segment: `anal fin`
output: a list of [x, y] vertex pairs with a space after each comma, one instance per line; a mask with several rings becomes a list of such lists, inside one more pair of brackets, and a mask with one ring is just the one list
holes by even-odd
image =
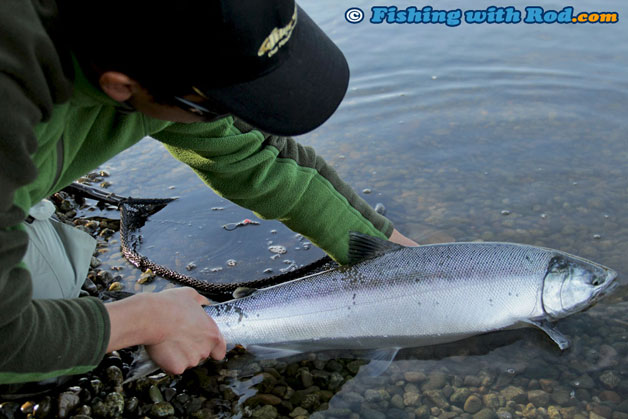
[[392, 347], [390, 348], [386, 348], [378, 349], [370, 353], [368, 357], [371, 359], [370, 363], [362, 367], [358, 373], [363, 374], [373, 377], [378, 376], [385, 372], [391, 364], [400, 349], [399, 347]]

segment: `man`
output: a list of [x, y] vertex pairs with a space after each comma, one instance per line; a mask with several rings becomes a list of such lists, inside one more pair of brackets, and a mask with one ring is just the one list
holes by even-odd
[[411, 245], [416, 244], [398, 233], [389, 221], [375, 213], [313, 151], [282, 135], [300, 135], [320, 125], [335, 111], [346, 90], [349, 74], [343, 54], [292, 0], [190, 0], [164, 1], [4, 0], [0, 17], [0, 300], [0, 383], [26, 382], [66, 374], [80, 373], [95, 367], [107, 351], [144, 343], [154, 361], [168, 372], [179, 373], [206, 358], [222, 359], [226, 345], [214, 322], [201, 309], [209, 301], [189, 288], [139, 295], [107, 305], [94, 298], [76, 298], [94, 246], [90, 239], [48, 220], [50, 212], [40, 201], [149, 134], [164, 144], [174, 157], [189, 165], [214, 191], [265, 218], [276, 218], [313, 241], [342, 264], [347, 260], [348, 232], [354, 230]]

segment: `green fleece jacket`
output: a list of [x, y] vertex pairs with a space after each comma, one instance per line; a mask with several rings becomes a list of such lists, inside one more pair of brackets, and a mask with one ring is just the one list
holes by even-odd
[[191, 167], [216, 193], [255, 212], [259, 217], [278, 220], [307, 237], [341, 263], [347, 262], [348, 232], [352, 230], [387, 238], [394, 229], [389, 221], [377, 214], [340, 179], [311, 148], [302, 146], [290, 138], [266, 135], [231, 117], [210, 123], [180, 124], [156, 120], [139, 113], [126, 114], [119, 111], [118, 104], [88, 82], [77, 63], [55, 43], [54, 1], [36, 0], [3, 0], [0, 16], [0, 354], [0, 383], [33, 381], [63, 374], [82, 373], [95, 367], [104, 355], [109, 339], [110, 324], [104, 305], [95, 297], [64, 300], [33, 300], [30, 274], [21, 261], [28, 243], [28, 237], [21, 225], [30, 207], [147, 136], [160, 140], [173, 156]]

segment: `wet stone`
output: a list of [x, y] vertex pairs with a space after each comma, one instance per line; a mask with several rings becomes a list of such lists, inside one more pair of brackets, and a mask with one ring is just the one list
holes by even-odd
[[266, 405], [258, 409], [254, 410], [251, 416], [251, 417], [259, 419], [274, 419], [278, 417], [278, 412], [277, 410], [274, 406]]
[[361, 418], [370, 419], [386, 419], [386, 415], [383, 413], [379, 411], [370, 408], [366, 406], [362, 406], [360, 410], [360, 416]]
[[402, 396], [398, 394], [396, 394], [392, 396], [390, 401], [392, 406], [397, 408], [402, 409], [405, 407], [404, 400]]
[[599, 404], [595, 404], [592, 409], [592, 412], [604, 418], [611, 418], [613, 409], [611, 407]]
[[613, 371], [611, 370], [606, 370], [600, 375], [599, 379], [607, 388], [612, 389], [616, 388], [619, 384], [621, 381], [620, 377]]
[[522, 412], [522, 414], [525, 418], [529, 418], [531, 419], [536, 417], [537, 415], [537, 410], [535, 406], [531, 403], [528, 403], [524, 408]]
[[290, 412], [289, 416], [293, 418], [300, 416], [308, 416], [309, 414], [310, 413], [306, 410], [300, 407], [296, 407], [292, 412]]
[[521, 404], [527, 402], [527, 395], [521, 388], [513, 386], [508, 386], [500, 392], [506, 401], [513, 401]]
[[355, 360], [348, 363], [347, 362], [346, 368], [353, 374], [357, 374], [361, 366], [366, 364], [367, 362], [368, 361], [360, 360]]
[[418, 407], [414, 412], [414, 415], [415, 413], [417, 419], [426, 419], [430, 417], [430, 409], [425, 405]]
[[325, 368], [327, 371], [334, 372], [342, 372], [344, 368], [344, 367], [341, 363], [337, 361], [332, 359], [333, 360], [330, 360], [326, 363]]
[[420, 396], [417, 392], [407, 392], [403, 394], [403, 402], [404, 406], [416, 406], [419, 404]]
[[547, 413], [550, 419], [562, 419], [562, 417], [558, 408], [557, 407], [552, 405], [553, 406], [549, 406], [547, 410]]
[[494, 393], [490, 393], [483, 395], [482, 399], [485, 406], [491, 408], [497, 409], [500, 405], [500, 403], [498, 395]]
[[157, 385], [151, 385], [149, 389], [149, 397], [152, 402], [155, 403], [163, 402], [165, 400], [164, 399], [162, 394]]
[[77, 393], [73, 392], [64, 392], [59, 395], [58, 402], [58, 417], [63, 418], [68, 417], [69, 413], [76, 407], [77, 407], [80, 402], [80, 398]]
[[574, 380], [573, 381], [572, 383], [574, 387], [579, 388], [586, 389], [590, 389], [594, 388], [595, 384], [592, 378], [589, 376], [585, 374], [585, 375], [580, 376]]
[[464, 385], [468, 387], [479, 387], [481, 383], [481, 378], [475, 376], [469, 375], [464, 377]]
[[282, 401], [277, 395], [258, 393], [251, 397], [244, 402], [245, 406], [249, 406], [254, 407], [260, 405], [279, 405]]
[[433, 372], [428, 376], [428, 380], [421, 387], [423, 391], [430, 390], [439, 389], [443, 387], [447, 384], [447, 377], [445, 373], [439, 372]]
[[147, 284], [151, 282], [155, 279], [155, 274], [153, 273], [151, 269], [147, 269], [146, 271], [141, 274], [139, 280], [138, 278], [137, 283], [142, 284]]
[[306, 388], [310, 387], [314, 385], [313, 378], [312, 374], [306, 369], [302, 369], [301, 371], [300, 369], [300, 374], [301, 382], [304, 388]]
[[100, 266], [101, 265], [101, 261], [97, 258], [92, 256], [90, 264], [91, 269], [92, 268], [96, 268]]
[[34, 404], [32, 401], [27, 401], [20, 406], [20, 411], [24, 414], [29, 415], [27, 414], [32, 414], [35, 405]]
[[549, 394], [542, 390], [529, 390], [527, 396], [530, 403], [537, 407], [545, 407], [549, 404], [550, 398]]
[[111, 365], [107, 368], [105, 372], [107, 378], [107, 382], [111, 385], [113, 386], [117, 386], [121, 385], [124, 379], [122, 371], [116, 366]]
[[422, 382], [426, 380], [427, 376], [423, 372], [413, 371], [409, 371], [404, 373], [404, 379], [409, 382], [412, 383]]
[[123, 284], [117, 281], [116, 282], [112, 282], [108, 289], [108, 291], [119, 291], [123, 289], [124, 288]]
[[137, 410], [139, 403], [139, 401], [137, 397], [134, 396], [126, 400], [125, 405], [125, 411], [131, 413], [135, 412]]
[[450, 402], [456, 405], [462, 406], [470, 395], [471, 391], [467, 388], [465, 387], [461, 387], [463, 388], [455, 388], [454, 391], [450, 397]]
[[175, 414], [175, 410], [173, 406], [168, 402], [163, 401], [153, 404], [150, 409], [150, 416], [160, 418], [171, 416]]
[[497, 415], [493, 410], [488, 408], [484, 408], [478, 412], [473, 415], [473, 419], [497, 419]]
[[479, 397], [478, 397], [474, 395], [470, 395], [466, 400], [464, 404], [464, 411], [472, 414], [475, 413], [479, 412], [482, 408], [483, 406], [482, 402]]
[[426, 397], [431, 401], [437, 406], [440, 408], [445, 409], [449, 408], [449, 404], [446, 397], [445, 396], [441, 390], [426, 390], [425, 393]]
[[52, 400], [50, 396], [46, 396], [36, 404], [33, 409], [33, 417], [37, 419], [47, 418], [52, 409]]
[[617, 404], [621, 402], [622, 400], [621, 396], [617, 393], [613, 391], [606, 390], [601, 392], [600, 393], [598, 397], [603, 401], [608, 401]]
[[369, 389], [365, 391], [364, 396], [366, 401], [369, 402], [373, 403], [377, 403], [383, 400], [386, 400], [390, 398], [390, 396], [386, 391], [382, 389], [380, 390]]

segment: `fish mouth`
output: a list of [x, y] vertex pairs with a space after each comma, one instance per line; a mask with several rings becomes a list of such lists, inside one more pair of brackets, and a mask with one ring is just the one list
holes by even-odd
[[596, 302], [597, 301], [612, 293], [619, 285], [619, 281], [617, 281], [618, 275], [616, 271], [607, 268], [606, 277], [604, 283], [601, 287], [595, 298]]

